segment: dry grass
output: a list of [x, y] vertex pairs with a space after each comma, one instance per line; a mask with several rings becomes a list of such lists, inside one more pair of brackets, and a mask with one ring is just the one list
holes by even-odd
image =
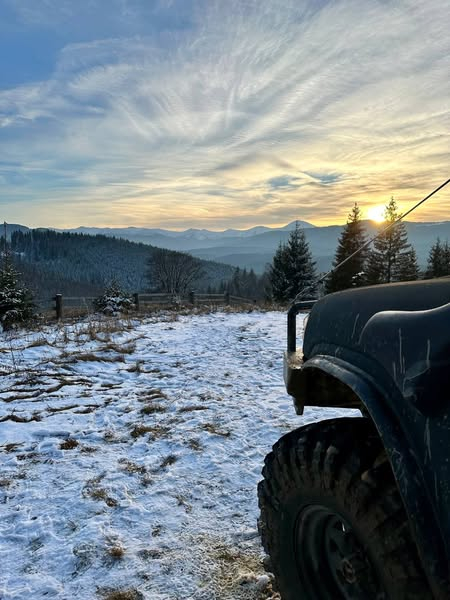
[[90, 446], [80, 446], [80, 452], [85, 453], [92, 453], [97, 451], [98, 449], [98, 448]]
[[188, 499], [182, 494], [177, 494], [175, 497], [177, 501], [178, 506], [182, 506], [188, 514], [192, 512], [192, 506], [188, 501]]
[[20, 454], [16, 455], [16, 460], [20, 461], [31, 460], [35, 459], [39, 456], [37, 452], [27, 452], [29, 453]]
[[38, 422], [42, 420], [42, 417], [37, 413], [33, 413], [31, 417], [23, 417], [14, 413], [11, 413], [11, 414], [3, 416], [4, 417], [0, 418], [0, 422], [11, 421], [17, 423], [28, 423], [34, 421]]
[[106, 351], [115, 352], [119, 354], [131, 354], [135, 352], [136, 348], [136, 344], [132, 342], [130, 343], [120, 345], [120, 344], [110, 342], [102, 348], [102, 351]]
[[229, 430], [225, 431], [219, 429], [215, 424], [211, 423], [206, 423], [201, 426], [203, 430], [208, 432], [208, 433], [228, 438], [229, 437], [231, 436], [231, 432]]
[[8, 443], [1, 446], [0, 446], [4, 451], [9, 453], [14, 451], [20, 447], [20, 446], [24, 444], [20, 443]]
[[123, 588], [119, 589], [103, 588], [99, 588], [96, 593], [104, 600], [144, 600], [143, 594], [134, 588]]
[[144, 425], [145, 424], [136, 424], [131, 431], [131, 436], [136, 439], [152, 431], [153, 427]]
[[145, 415], [149, 415], [157, 413], [166, 412], [167, 408], [159, 404], [148, 403], [140, 410], [141, 414]]
[[[159, 389], [153, 388], [144, 391], [139, 393], [139, 402], [143, 402], [151, 400], [162, 399], [168, 400], [168, 398], [166, 394]], [[156, 371], [160, 372], [159, 369]]]
[[206, 406], [198, 405], [186, 405], [186, 406], [179, 408], [179, 412], [183, 413], [184, 412], [198, 411], [209, 410], [210, 407]]
[[107, 541], [106, 552], [107, 556], [111, 558], [115, 561], [121, 560], [124, 556], [126, 551], [125, 547], [117, 540], [108, 539]]
[[43, 336], [39, 336], [28, 344], [27, 348], [40, 347], [46, 345], [51, 345], [47, 339]]
[[128, 473], [133, 474], [137, 473], [140, 474], [145, 474], [146, 472], [146, 467], [142, 465], [138, 465], [138, 464], [134, 462], [124, 458], [120, 458], [118, 462], [121, 469], [128, 472]]
[[83, 497], [98, 501], [104, 501], [106, 505], [113, 508], [118, 506], [117, 500], [111, 497], [108, 493], [105, 488], [100, 487], [100, 482], [104, 476], [100, 475], [87, 481], [83, 489], [82, 493]]
[[53, 414], [53, 413], [57, 413], [76, 408], [80, 407], [79, 406], [78, 404], [71, 404], [73, 405], [68, 405], [60, 407], [49, 407], [46, 409], [48, 413]]
[[127, 370], [128, 372], [133, 373], [140, 374], [142, 373], [142, 369], [143, 361], [141, 360], [137, 360], [134, 365], [131, 365]]
[[79, 444], [79, 443], [76, 439], [72, 438], [67, 438], [67, 439], [60, 443], [60, 449], [65, 450], [70, 450], [76, 448]]
[[187, 443], [188, 447], [195, 451], [199, 451], [203, 450], [203, 447], [199, 440], [192, 438], [187, 441]]
[[170, 454], [162, 460], [161, 464], [159, 466], [159, 470], [163, 470], [172, 465], [178, 460], [178, 457], [172, 454]]
[[160, 425], [146, 425], [141, 423], [135, 425], [131, 431], [131, 436], [136, 439], [146, 434], [150, 434], [153, 439], [160, 439], [168, 436], [171, 431], [171, 428], [166, 426]]
[[163, 529], [161, 525], [157, 525], [153, 527], [152, 532], [152, 537], [159, 537], [161, 534]]
[[107, 492], [104, 488], [96, 488], [91, 491], [89, 495], [92, 499], [97, 500], [101, 500], [105, 502], [107, 506], [112, 507], [117, 507], [119, 503], [115, 499], [109, 496]]
[[257, 600], [280, 600], [280, 596], [273, 590], [271, 578], [259, 579], [263, 572], [260, 556], [257, 552], [247, 551], [239, 547], [226, 545], [218, 539], [211, 547], [211, 540], [202, 536], [200, 542], [207, 542], [208, 554], [214, 565], [214, 577], [212, 581], [211, 597], [222, 597], [239, 599], [250, 598]]
[[114, 356], [100, 356], [96, 354], [91, 352], [81, 353], [74, 353], [62, 352], [61, 357], [66, 363], [85, 362], [106, 362], [110, 363], [119, 362], [125, 362], [125, 356], [122, 354], [118, 354]]
[[73, 412], [76, 414], [88, 414], [94, 412], [98, 407], [99, 409], [101, 405], [95, 405], [97, 404], [93, 405], [88, 405], [83, 408], [79, 408], [81, 409]]
[[161, 550], [155, 549], [144, 549], [139, 552], [139, 555], [145, 560], [152, 560], [159, 559], [163, 557], [163, 553]]

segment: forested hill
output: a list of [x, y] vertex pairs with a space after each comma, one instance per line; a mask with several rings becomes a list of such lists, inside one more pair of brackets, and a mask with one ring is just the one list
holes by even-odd
[[[42, 297], [53, 295], [58, 292], [74, 295], [95, 294], [114, 278], [129, 292], [149, 290], [150, 284], [146, 277], [148, 259], [156, 249], [145, 244], [99, 235], [94, 236], [76, 233], [60, 233], [50, 230], [15, 231], [11, 233], [11, 249], [19, 270], [38, 296]], [[202, 269], [205, 274], [195, 287], [200, 290], [206, 289], [210, 286], [218, 286], [222, 281], [230, 279], [234, 269], [229, 265], [208, 261], [201, 261]]]

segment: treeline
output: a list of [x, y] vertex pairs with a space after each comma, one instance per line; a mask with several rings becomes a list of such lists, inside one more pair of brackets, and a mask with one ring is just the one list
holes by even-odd
[[370, 248], [367, 232], [362, 221], [359, 207], [356, 203], [350, 213], [346, 224], [339, 238], [331, 272], [324, 280], [324, 288], [318, 291], [317, 284], [319, 277], [303, 231], [298, 227], [291, 233], [287, 243], [280, 245], [268, 270], [268, 278], [273, 299], [280, 302], [292, 301], [300, 293], [303, 299], [315, 297], [317, 293], [330, 293], [354, 287], [440, 277], [450, 275], [450, 248], [448, 242], [437, 239], [430, 249], [427, 268], [422, 272], [419, 267], [415, 250], [409, 242], [405, 224], [401, 221], [397, 222], [400, 216], [395, 199], [391, 198], [385, 208], [384, 221], [380, 226], [381, 232]]

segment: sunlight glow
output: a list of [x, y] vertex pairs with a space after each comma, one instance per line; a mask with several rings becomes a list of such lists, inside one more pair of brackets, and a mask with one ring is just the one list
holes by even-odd
[[370, 207], [367, 211], [367, 218], [378, 223], [380, 223], [384, 221], [384, 217], [385, 207], [384, 205], [375, 205], [377, 206]]

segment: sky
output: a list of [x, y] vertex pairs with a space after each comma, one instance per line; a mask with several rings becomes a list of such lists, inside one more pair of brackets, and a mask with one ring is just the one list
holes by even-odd
[[[280, 226], [298, 218], [319, 225], [344, 223], [355, 201], [365, 211], [394, 197], [403, 212], [449, 177], [450, 135], [450, 2], [444, 0], [61, 0], [0, 0], [0, 219], [33, 227], [124, 226], [220, 229], [261, 225]], [[410, 220], [450, 220], [450, 186], [411, 215]]]

